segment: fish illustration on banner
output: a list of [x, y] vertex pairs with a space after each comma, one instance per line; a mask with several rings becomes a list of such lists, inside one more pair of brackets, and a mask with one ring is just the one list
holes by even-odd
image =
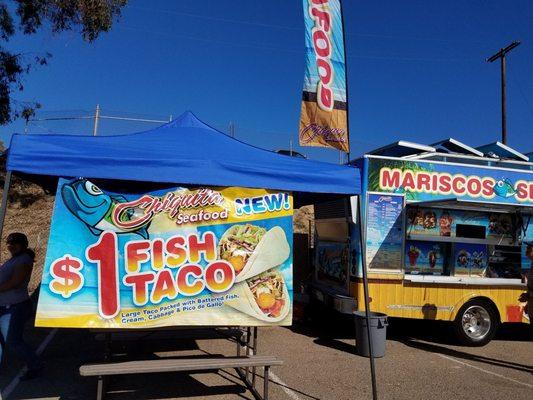
[[118, 193], [102, 189], [90, 180], [79, 178], [73, 180], [59, 179], [36, 317], [36, 326], [47, 327], [100, 328], [139, 328], [184, 325], [291, 325], [292, 319], [292, 196], [288, 193], [257, 189], [235, 188], [194, 188], [174, 187], [141, 194]]
[[299, 130], [299, 142], [301, 146], [312, 146], [333, 148], [349, 153], [348, 113], [347, 104], [346, 66], [345, 56], [342, 11], [340, 0], [303, 0], [305, 28], [306, 56], [306, 64]]
[[[148, 239], [147, 226], [149, 222], [145, 225], [131, 229], [117, 226], [113, 219], [114, 212], [117, 208], [117, 204], [127, 202], [123, 196], [110, 196], [102, 192], [98, 187], [88, 180], [84, 179], [79, 179], [63, 185], [61, 192], [61, 196], [67, 208], [88, 227], [93, 234], [97, 235], [104, 231], [109, 230], [118, 233], [136, 233], [145, 239]], [[134, 210], [129, 207], [128, 212], [122, 218], [124, 222], [133, 217]]]

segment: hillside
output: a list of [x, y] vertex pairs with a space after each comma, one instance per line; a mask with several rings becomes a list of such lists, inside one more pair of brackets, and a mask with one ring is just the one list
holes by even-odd
[[[27, 235], [31, 246], [36, 253], [36, 261], [30, 284], [30, 291], [34, 291], [40, 281], [42, 272], [48, 239], [50, 222], [53, 206], [54, 196], [48, 194], [39, 186], [20, 179], [14, 176], [9, 194], [7, 211], [2, 239], [0, 243], [0, 253], [1, 261], [4, 262], [9, 256], [5, 244], [6, 237], [11, 232], [21, 232]], [[2, 160], [0, 174], [0, 192], [3, 196], [3, 187], [5, 179], [5, 160]]]

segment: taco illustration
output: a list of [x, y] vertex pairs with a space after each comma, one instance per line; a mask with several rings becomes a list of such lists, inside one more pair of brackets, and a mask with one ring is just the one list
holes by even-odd
[[290, 300], [288, 291], [283, 277], [278, 268], [275, 268], [245, 281], [235, 285], [231, 292], [239, 296], [233, 300], [228, 300], [226, 304], [244, 313], [266, 322], [278, 322], [284, 319], [288, 314], [290, 310]]
[[236, 276], [236, 282], [241, 282], [283, 263], [290, 256], [290, 248], [285, 233], [281, 227], [277, 226], [267, 231], [265, 228], [249, 224], [243, 225], [234, 225], [225, 232], [221, 238], [218, 246], [219, 258], [227, 261], [233, 266]]

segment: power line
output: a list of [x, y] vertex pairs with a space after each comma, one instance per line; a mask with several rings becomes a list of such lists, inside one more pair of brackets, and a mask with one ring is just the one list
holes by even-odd
[[269, 24], [263, 23], [229, 19], [226, 18], [214, 17], [204, 15], [181, 12], [170, 10], [149, 8], [134, 6], [129, 6], [129, 8], [144, 11], [150, 11], [168, 14], [171, 15], [178, 15], [201, 19], [236, 24], [240, 24], [257, 26], [269, 28], [274, 28], [286, 30], [301, 30], [301, 28], [285, 26], [281, 25]]
[[[262, 27], [279, 29], [283, 30], [302, 31], [301, 27], [281, 25], [231, 19], [220, 17], [214, 17], [206, 15], [183, 12], [165, 9], [134, 6], [129, 6], [130, 9], [134, 9], [142, 11], [149, 11], [163, 14], [184, 16], [194, 18], [227, 23]], [[450, 43], [467, 43], [477, 45], [487, 43], [483, 41], [467, 41], [460, 39], [452, 39], [436, 38], [413, 36], [390, 35], [367, 33], [346, 33], [346, 36], [357, 37], [377, 38], [380, 39], [409, 40]]]
[[[185, 35], [166, 32], [161, 32], [137, 27], [122, 25], [116, 28], [121, 29], [159, 35], [169, 37], [200, 41], [212, 44], [220, 44], [239, 47], [247, 47], [268, 50], [272, 50], [286, 52], [296, 54], [304, 54], [304, 47], [298, 49], [292, 49], [255, 43], [240, 43], [233, 41], [218, 40], [196, 36]], [[395, 61], [431, 62], [462, 62], [470, 60], [477, 60], [477, 57], [448, 58], [440, 57], [410, 57], [394, 56], [364, 55], [348, 54], [346, 54], [346, 58], [369, 59]]]
[[524, 101], [532, 115], [533, 115], [533, 108], [530, 103], [527, 97], [517, 76], [513, 70], [511, 68], [511, 73], [513, 80], [518, 88], [521, 95]]

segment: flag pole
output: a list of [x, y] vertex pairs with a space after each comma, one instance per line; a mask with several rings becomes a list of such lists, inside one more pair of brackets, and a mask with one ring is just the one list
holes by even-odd
[[344, 61], [345, 67], [345, 96], [346, 100], [345, 104], [346, 110], [346, 123], [347, 129], [348, 151], [346, 152], [347, 156], [347, 163], [351, 162], [350, 161], [350, 129], [349, 120], [350, 120], [349, 116], [348, 95], [349, 90], [348, 79], [348, 67], [346, 47], [345, 21], [342, 0], [339, 0], [340, 11], [341, 15], [341, 20], [343, 40]]

